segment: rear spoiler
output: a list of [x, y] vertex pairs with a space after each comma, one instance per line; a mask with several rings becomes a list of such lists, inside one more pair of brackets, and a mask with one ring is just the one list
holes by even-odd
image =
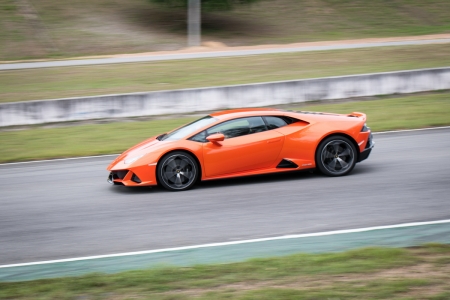
[[366, 118], [366, 114], [359, 112], [351, 112], [353, 113], [346, 115], [349, 117], [353, 117], [362, 118], [365, 122]]

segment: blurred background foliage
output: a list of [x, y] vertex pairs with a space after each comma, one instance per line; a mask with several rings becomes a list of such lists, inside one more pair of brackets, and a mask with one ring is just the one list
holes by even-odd
[[[180, 49], [186, 47], [186, 0], [89, 0], [68, 1], [46, 0], [1, 0], [0, 5], [0, 60], [47, 58], [170, 50]], [[267, 0], [263, 1], [249, 0], [236, 1], [214, 0], [203, 0], [202, 40], [219, 42], [231, 46], [269, 44], [379, 37], [432, 34], [437, 33], [450, 33], [450, 1], [446, 0], [345, 0]]]
[[[236, 7], [236, 6], [248, 4], [257, 2], [262, 0], [201, 0], [201, 7], [203, 11], [230, 10]], [[148, 0], [152, 2], [161, 4], [166, 5], [171, 8], [187, 8], [189, 0]]]

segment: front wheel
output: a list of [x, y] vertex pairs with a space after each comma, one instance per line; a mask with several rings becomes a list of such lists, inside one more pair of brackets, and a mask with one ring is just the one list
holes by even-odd
[[316, 153], [316, 165], [323, 174], [330, 176], [340, 176], [347, 175], [355, 166], [357, 158], [356, 149], [352, 142], [348, 138], [341, 136], [331, 136], [321, 142]]
[[186, 190], [192, 187], [197, 180], [199, 172], [198, 171], [198, 166], [195, 159], [188, 153], [179, 151], [170, 153], [162, 158], [158, 163], [157, 172], [158, 183], [162, 185], [165, 188], [171, 191], [179, 191]]

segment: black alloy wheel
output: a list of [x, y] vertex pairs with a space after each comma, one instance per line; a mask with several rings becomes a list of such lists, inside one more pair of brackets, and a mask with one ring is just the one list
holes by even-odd
[[347, 174], [352, 171], [356, 163], [357, 158], [356, 149], [352, 142], [348, 138], [341, 136], [331, 136], [322, 141], [316, 154], [316, 165], [323, 174], [330, 176], [342, 176]]
[[180, 152], [173, 152], [163, 157], [158, 164], [157, 173], [158, 183], [162, 185], [165, 188], [171, 191], [182, 191], [191, 188], [197, 180], [199, 172], [198, 171], [198, 166], [195, 159], [189, 154], [184, 152]]

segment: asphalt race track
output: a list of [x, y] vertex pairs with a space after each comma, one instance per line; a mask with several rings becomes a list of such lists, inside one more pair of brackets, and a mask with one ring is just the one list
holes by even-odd
[[369, 159], [357, 165], [352, 174], [346, 177], [334, 178], [303, 172], [205, 182], [186, 192], [169, 192], [159, 188], [129, 188], [109, 185], [106, 181], [107, 173], [105, 169], [112, 157], [20, 164], [0, 165], [0, 265], [17, 263], [183, 246], [303, 233], [445, 219], [450, 219], [450, 129], [380, 134], [375, 136], [376, 145]]

